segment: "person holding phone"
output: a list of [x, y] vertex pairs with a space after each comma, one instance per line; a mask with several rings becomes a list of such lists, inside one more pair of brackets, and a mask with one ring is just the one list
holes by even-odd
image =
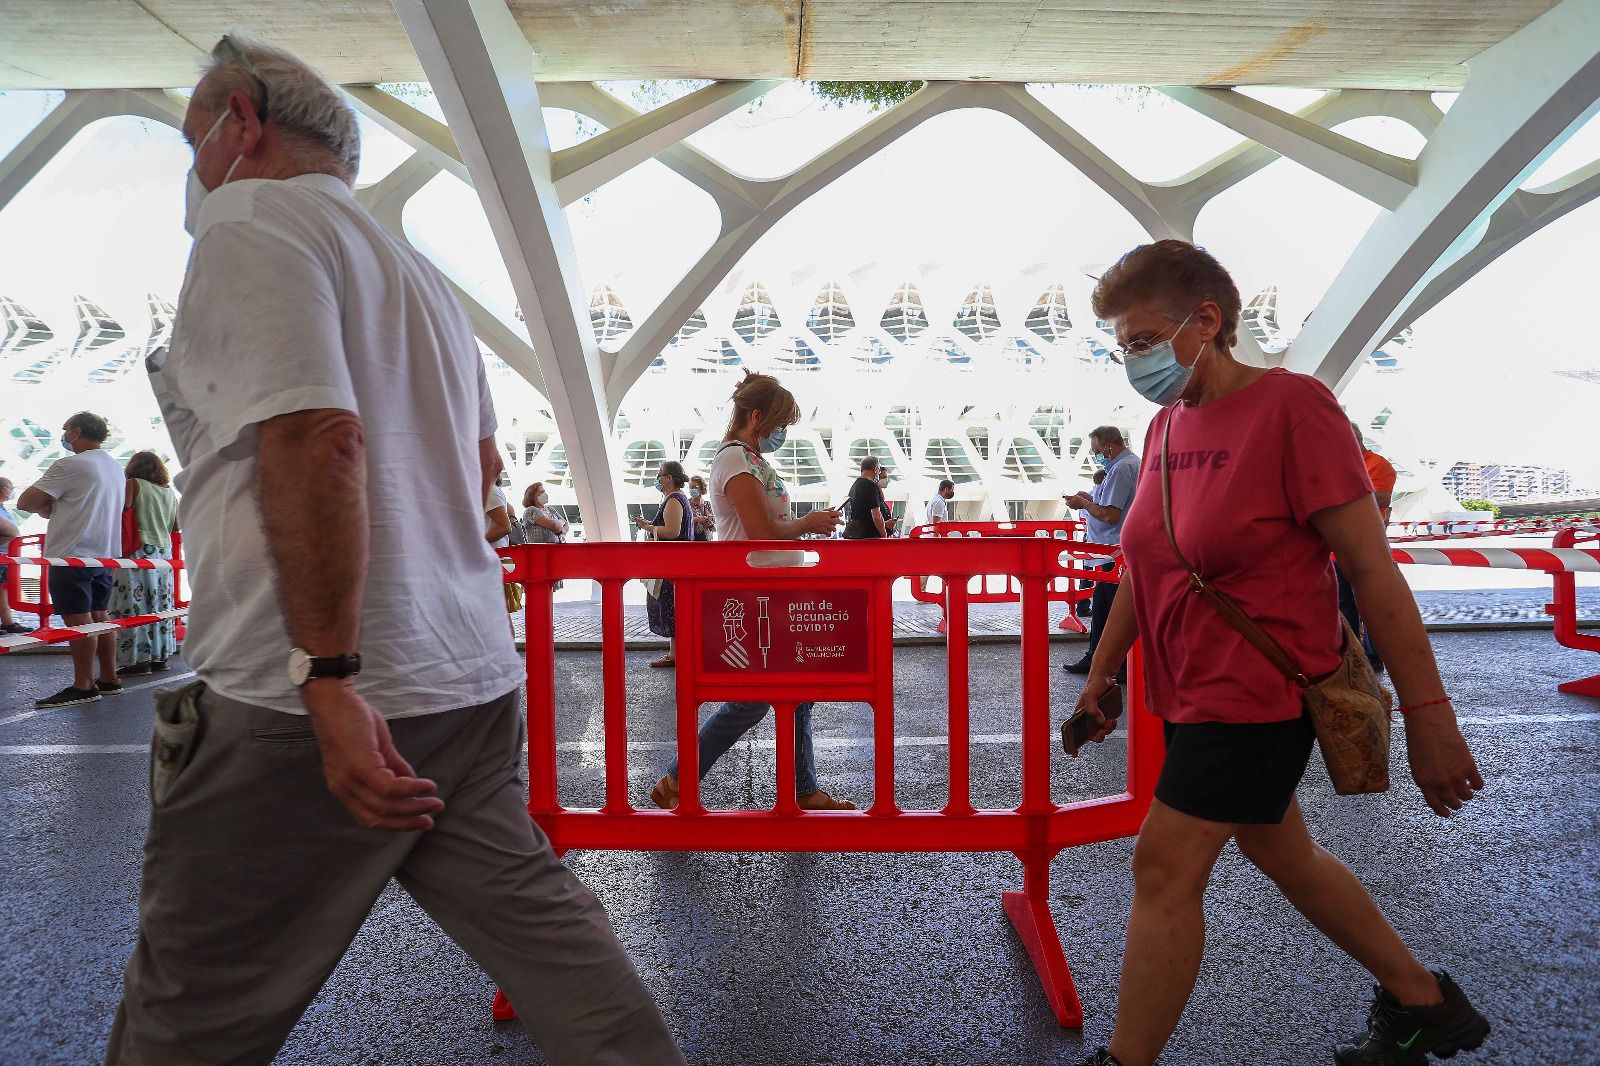
[[[1114, 546], [1119, 545], [1124, 521], [1133, 501], [1138, 480], [1139, 458], [1126, 444], [1122, 433], [1116, 426], [1104, 425], [1090, 431], [1089, 442], [1096, 462], [1105, 476], [1092, 492], [1065, 497], [1068, 505], [1084, 512], [1086, 540], [1094, 544]], [[1063, 664], [1063, 670], [1086, 676], [1101, 640], [1116, 592], [1116, 584], [1101, 581], [1096, 583], [1092, 598], [1088, 649], [1078, 661]], [[1116, 564], [1109, 559], [1090, 565], [1095, 569], [1109, 572]], [[1116, 680], [1122, 684], [1126, 678], [1126, 664], [1119, 664], [1116, 671]]]
[[[722, 540], [797, 540], [807, 535], [830, 535], [842, 520], [837, 510], [814, 510], [795, 518], [786, 486], [766, 457], [783, 445], [788, 427], [800, 419], [800, 408], [793, 395], [772, 376], [748, 372], [732, 395], [733, 409], [729, 425], [710, 471], [710, 499]], [[699, 776], [703, 779], [717, 760], [772, 709], [768, 703], [738, 701], [723, 703], [698, 730]], [[813, 703], [805, 702], [795, 707], [795, 787], [799, 806], [806, 810], [854, 810], [854, 803], [836, 800], [821, 789], [816, 778], [812, 724]], [[678, 762], [675, 758], [652, 789], [652, 800], [662, 809], [674, 808], [679, 800]]]
[[1392, 1066], [1479, 1047], [1491, 1027], [1446, 972], [1427, 969], [1409, 950], [1347, 865], [1312, 841], [1295, 795], [1315, 741], [1298, 689], [1189, 585], [1189, 572], [1168, 537], [1161, 500], [1161, 466], [1169, 465], [1173, 537], [1184, 555], [1279, 643], [1310, 677], [1323, 677], [1340, 665], [1343, 639], [1330, 553], [1339, 556], [1399, 695], [1412, 774], [1430, 808], [1447, 818], [1485, 787], [1443, 687], [1414, 599], [1393, 562], [1371, 483], [1335, 397], [1313, 377], [1247, 365], [1232, 357], [1242, 309], [1231, 275], [1208, 252], [1180, 240], [1165, 240], [1133, 249], [1102, 275], [1092, 297], [1093, 311], [1114, 329], [1131, 386], [1162, 408], [1147, 437], [1142, 476], [1155, 479], [1133, 504], [1121, 533], [1126, 566], [1077, 708], [1097, 722], [1089, 738], [1102, 741], [1116, 724], [1096, 708], [1136, 638], [1143, 637], [1145, 681], [1151, 709], [1164, 720], [1167, 755], [1133, 858], [1134, 890], [1113, 1036], [1085, 1066], [1152, 1066], [1177, 1025], [1198, 974], [1205, 938], [1203, 898], [1215, 861], [1230, 839], [1313, 925], [1372, 974], [1378, 984], [1364, 1033], [1333, 1051], [1338, 1066]]

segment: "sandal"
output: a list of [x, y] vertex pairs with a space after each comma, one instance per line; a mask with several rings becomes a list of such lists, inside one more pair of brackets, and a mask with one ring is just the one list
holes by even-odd
[[675, 666], [675, 659], [669, 655], [657, 659], [648, 664], [653, 668], [669, 668]]
[[0, 633], [7, 634], [23, 634], [33, 632], [31, 628], [21, 623], [16, 622], [12, 622], [0, 627]]

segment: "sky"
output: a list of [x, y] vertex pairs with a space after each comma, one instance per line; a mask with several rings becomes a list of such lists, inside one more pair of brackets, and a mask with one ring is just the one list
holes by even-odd
[[[1073, 321], [1087, 324], [1090, 276], [1145, 236], [1127, 213], [1014, 121], [990, 111], [962, 110], [933, 118], [802, 204], [754, 245], [707, 303], [708, 315], [729, 315], [746, 283], [762, 280], [784, 313], [802, 315], [824, 281], [842, 280], [855, 307], [877, 315], [896, 281], [916, 277], [931, 305], [954, 304], [978, 281], [994, 281], [1014, 306], [999, 308], [1008, 324], [1051, 282], [1064, 282]], [[1591, 203], [1513, 249], [1418, 322], [1407, 374], [1357, 380], [1350, 395], [1395, 397], [1392, 432], [1418, 453], [1445, 460], [1529, 462], [1568, 468], [1589, 485], [1600, 487], [1600, 453], [1592, 434], [1600, 388], [1553, 372], [1600, 369], [1599, 327], [1587, 316], [1600, 290], [1600, 205]], [[145, 294], [176, 298], [190, 243], [181, 226], [184, 180], [191, 155], [175, 130], [143, 119], [101, 121], [82, 132], [0, 214], [0, 289], [70, 334], [73, 294], [89, 295], [138, 336], [145, 330]], [[1268, 283], [1280, 286], [1283, 326], [1292, 330], [1313, 308], [1380, 209], [1289, 160], [1279, 160], [1207, 205], [1195, 234], [1233, 273], [1246, 299]], [[584, 284], [610, 284], [639, 323], [716, 237], [719, 219], [711, 199], [653, 161], [612, 182], [567, 210]], [[1139, 179], [1175, 178], [1238, 142], [1235, 134], [1164, 97], [1081, 87], [1034, 86], [1032, 91]], [[787, 84], [693, 136], [691, 144], [753, 179], [783, 176], [871, 119], [866, 109], [825, 107], [801, 84]], [[415, 241], [467, 280], [508, 318], [515, 299], [492, 236], [468, 186], [441, 175], [407, 206], [406, 224]], [[0, 92], [0, 152], [11, 149], [59, 99], [59, 93]], [[1535, 187], [1600, 158], [1599, 118], [1579, 130], [1526, 184]], [[1423, 138], [1394, 119], [1363, 119], [1338, 131], [1396, 155], [1414, 156]], [[399, 141], [363, 118], [364, 158], [359, 184], [377, 181], [408, 154]], [[585, 134], [571, 113], [547, 109], [552, 142], [559, 149]], [[1315, 97], [1309, 90], [1250, 90], [1271, 104], [1294, 110]], [[607, 86], [627, 99], [633, 86]]]

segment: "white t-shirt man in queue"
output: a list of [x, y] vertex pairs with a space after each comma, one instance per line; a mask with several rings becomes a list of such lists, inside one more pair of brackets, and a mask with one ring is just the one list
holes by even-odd
[[935, 496], [929, 502], [927, 512], [928, 525], [936, 525], [951, 520], [950, 508], [955, 492], [955, 486], [953, 481], [949, 479], [940, 480]]
[[[71, 453], [56, 462], [18, 500], [18, 508], [48, 518], [44, 555], [57, 557], [114, 558], [121, 550], [121, 516], [125, 495], [125, 479], [120, 464], [101, 447], [110, 432], [104, 418], [84, 410], [69, 417], [62, 427], [61, 447]], [[59, 708], [98, 701], [102, 696], [120, 693], [123, 687], [116, 674], [116, 631], [108, 631], [69, 642], [74, 678], [69, 687], [35, 702], [37, 708]], [[107, 620], [115, 573], [109, 568], [50, 566], [48, 580], [51, 603], [68, 628]]]
[[499, 565], [484, 535], [483, 503], [497, 467], [494, 411], [472, 329], [439, 271], [359, 207], [351, 192], [360, 156], [356, 119], [337, 91], [291, 54], [235, 36], [220, 41], [189, 104], [182, 131], [195, 150], [187, 218], [195, 237], [169, 351], [153, 353], [151, 380], [184, 464], [183, 524], [194, 589], [187, 656], [199, 680], [159, 701], [139, 932], [108, 1049], [108, 1063], [268, 1062], [334, 967], [392, 877], [502, 986], [550, 1063], [682, 1063], [680, 1054], [595, 897], [562, 865], [527, 814], [518, 778], [521, 668], [505, 623]]

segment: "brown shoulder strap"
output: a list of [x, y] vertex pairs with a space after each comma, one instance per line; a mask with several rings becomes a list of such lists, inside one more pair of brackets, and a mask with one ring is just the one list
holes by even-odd
[[1285, 650], [1263, 629], [1248, 616], [1236, 600], [1200, 576], [1181, 550], [1176, 539], [1172, 515], [1171, 498], [1169, 440], [1174, 408], [1165, 409], [1161, 445], [1161, 478], [1163, 517], [1169, 542], [1180, 563], [1189, 575], [1191, 589], [1205, 597], [1217, 610], [1222, 617], [1294, 684], [1303, 689], [1311, 686], [1311, 681], [1297, 666]]

